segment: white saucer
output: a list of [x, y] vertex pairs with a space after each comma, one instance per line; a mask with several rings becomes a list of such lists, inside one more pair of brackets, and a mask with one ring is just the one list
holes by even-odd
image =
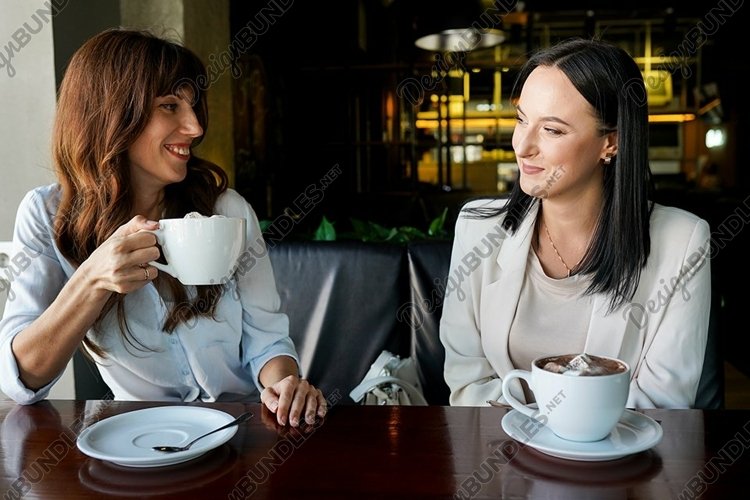
[[[583, 461], [597, 461], [612, 460], [643, 451], [655, 446], [662, 438], [663, 432], [660, 425], [649, 417], [641, 413], [626, 409], [621, 419], [606, 439], [594, 442], [578, 442], [566, 440], [557, 436], [547, 427], [540, 424], [533, 419], [515, 410], [511, 410], [503, 418], [501, 424], [504, 431], [511, 437], [522, 443], [548, 455], [560, 458]], [[530, 430], [537, 431], [530, 438]]]
[[103, 420], [83, 430], [77, 439], [77, 446], [84, 453], [92, 457], [128, 467], [156, 467], [176, 464], [196, 458], [228, 441], [238, 431], [236, 426], [217, 432], [198, 441], [187, 451], [171, 453], [155, 451], [150, 447], [158, 445], [183, 445], [195, 438], [234, 420], [233, 416], [221, 411], [203, 407], [181, 406], [163, 406], [134, 411], [117, 415]]

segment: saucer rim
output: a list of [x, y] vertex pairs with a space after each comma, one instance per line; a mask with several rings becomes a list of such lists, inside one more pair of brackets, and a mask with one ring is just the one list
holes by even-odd
[[[142, 426], [145, 419], [152, 418], [158, 420], [166, 415], [170, 416], [177, 413], [178, 417], [172, 417], [172, 422], [178, 418], [187, 422], [204, 420], [208, 415], [219, 420], [219, 425], [231, 422], [235, 418], [231, 415], [218, 409], [199, 406], [175, 405], [165, 405], [134, 410], [116, 414], [101, 420], [84, 429], [76, 439], [77, 448], [83, 453], [92, 458], [131, 468], [146, 468], [170, 466], [196, 459], [229, 441], [237, 433], [237, 426], [225, 429], [199, 442], [188, 450], [176, 453], [156, 455], [147, 454], [145, 449], [143, 455], [135, 457], [131, 456], [123, 456], [110, 450], [104, 450], [92, 440], [92, 435], [98, 432], [102, 432], [109, 427], [120, 425], [124, 422], [133, 427]], [[171, 424], [164, 424], [164, 428], [168, 429]]]
[[[566, 450], [565, 448], [536, 442], [537, 435], [530, 439], [522, 440], [517, 437], [518, 435], [510, 421], [516, 418], [530, 419], [532, 418], [514, 409], [509, 410], [503, 417], [501, 421], [501, 427], [506, 434], [516, 441], [537, 451], [556, 458], [578, 461], [604, 461], [615, 460], [642, 452], [652, 448], [660, 442], [663, 436], [663, 430], [660, 424], [652, 418], [636, 410], [626, 408], [616, 426], [625, 425], [628, 419], [642, 420], [647, 423], [654, 432], [654, 437], [626, 448], [586, 452]], [[569, 442], [557, 436], [548, 429], [544, 429], [553, 440], [563, 444]], [[610, 440], [608, 435], [604, 440]]]

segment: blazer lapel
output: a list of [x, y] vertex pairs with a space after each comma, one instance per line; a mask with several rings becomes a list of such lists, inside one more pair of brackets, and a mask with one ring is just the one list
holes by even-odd
[[625, 333], [624, 322], [620, 309], [618, 309], [609, 314], [607, 312], [609, 305], [609, 296], [604, 294], [596, 294], [594, 298], [592, 315], [587, 334], [584, 350], [587, 353], [612, 357], [620, 357], [620, 350], [622, 346]]
[[496, 371], [501, 377], [513, 369], [508, 350], [508, 344], [510, 329], [516, 310], [522, 286], [539, 203], [535, 203], [514, 235], [508, 235], [497, 255], [493, 277], [496, 278], [483, 287], [482, 293], [481, 316], [484, 348]]
[[[643, 319], [643, 309], [635, 308], [631, 304], [644, 304], [649, 299], [639, 287], [630, 304], [623, 305], [608, 314], [609, 295], [599, 294], [595, 296], [592, 316], [587, 335], [584, 351], [591, 354], [615, 357], [625, 361], [631, 365], [631, 379], [638, 373], [642, 361], [641, 356], [647, 337], [653, 336], [653, 325], [647, 326], [648, 321]], [[646, 273], [642, 273], [642, 279]]]

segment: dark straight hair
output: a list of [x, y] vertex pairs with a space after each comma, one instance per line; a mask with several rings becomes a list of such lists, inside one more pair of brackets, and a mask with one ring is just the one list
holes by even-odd
[[[539, 66], [554, 67], [562, 71], [581, 94], [593, 107], [603, 133], [617, 130], [618, 151], [609, 165], [603, 165], [603, 203], [592, 240], [576, 272], [593, 276], [586, 294], [605, 293], [610, 295], [610, 312], [632, 299], [650, 251], [649, 219], [652, 207], [648, 200], [653, 185], [648, 160], [648, 120], [647, 95], [641, 72], [634, 60], [626, 51], [612, 44], [600, 40], [570, 39], [534, 54], [521, 69], [510, 97], [514, 103], [519, 97], [523, 86], [532, 71]], [[485, 218], [506, 214], [502, 226], [511, 233], [515, 233], [537, 199], [521, 191], [520, 184], [516, 182], [505, 205], [500, 208], [475, 207], [463, 210], [471, 216]]]

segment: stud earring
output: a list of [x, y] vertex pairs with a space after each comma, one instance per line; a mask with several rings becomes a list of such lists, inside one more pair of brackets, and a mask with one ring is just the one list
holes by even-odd
[[603, 158], [603, 162], [605, 165], [609, 165], [611, 163], [612, 157], [610, 156], [606, 156]]

